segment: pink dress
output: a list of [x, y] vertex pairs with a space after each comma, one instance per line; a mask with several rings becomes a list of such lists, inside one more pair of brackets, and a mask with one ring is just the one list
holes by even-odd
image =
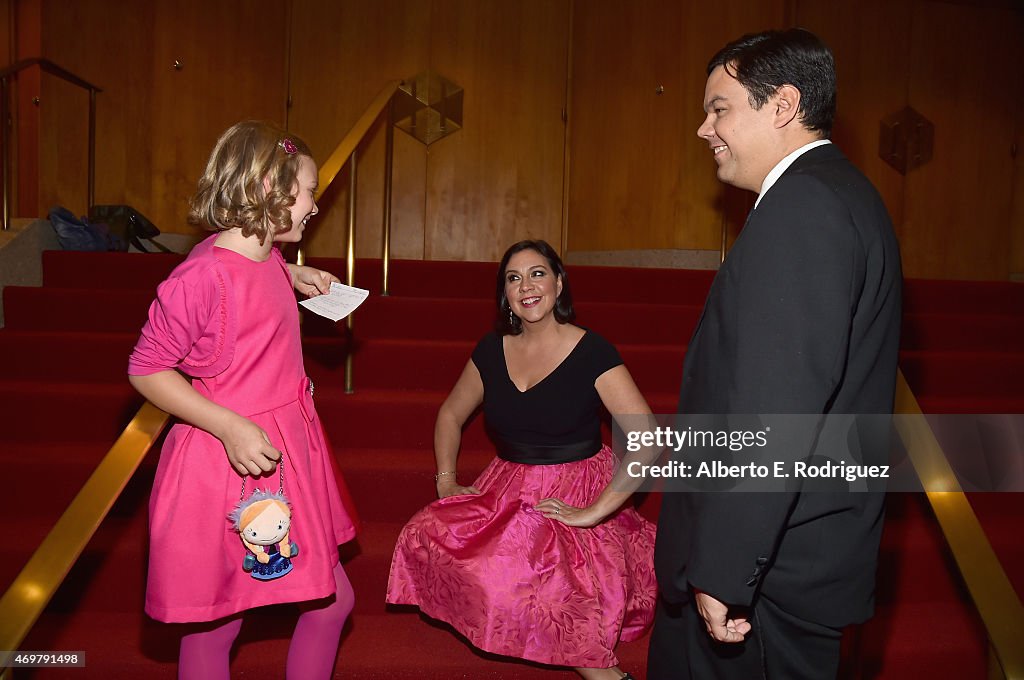
[[[187, 259], [160, 286], [139, 341], [129, 359], [129, 375], [146, 375], [175, 368], [192, 377], [192, 386], [209, 399], [252, 420], [267, 433], [273, 445], [284, 453], [284, 491], [292, 506], [291, 540], [300, 547], [291, 572], [278, 580], [264, 582], [254, 579], [241, 568], [247, 551], [227, 517], [241, 499], [242, 479], [229, 463], [222, 443], [211, 434], [182, 422], [172, 426], [161, 452], [150, 503], [150, 542], [146, 613], [163, 622], [207, 622], [258, 606], [323, 598], [336, 592], [332, 570], [338, 562], [337, 546], [356, 536], [355, 516], [313, 404], [311, 384], [304, 372], [296, 301], [285, 262], [276, 247], [266, 261], [256, 262], [230, 250], [213, 246], [215, 235], [196, 246]], [[246, 476], [245, 497], [256, 488], [277, 491], [280, 479], [277, 470], [256, 480]]]
[[576, 459], [555, 464], [522, 463], [496, 457], [473, 484], [482, 494], [447, 497], [434, 502], [416, 514], [402, 530], [394, 552], [387, 595], [389, 603], [418, 605], [425, 614], [449, 623], [481, 650], [543, 663], [575, 667], [608, 668], [619, 663], [613, 651], [618, 642], [639, 639], [652, 624], [657, 589], [653, 566], [655, 526], [628, 506], [593, 528], [573, 528], [543, 516], [533, 505], [551, 496], [577, 507], [590, 505], [612, 479], [617, 459], [609, 448], [600, 444], [599, 399], [593, 382], [601, 373], [622, 362], [612, 346], [589, 330], [562, 365], [525, 393], [517, 391], [508, 375], [499, 336], [487, 335], [472, 355], [484, 384], [484, 414], [503, 458]]

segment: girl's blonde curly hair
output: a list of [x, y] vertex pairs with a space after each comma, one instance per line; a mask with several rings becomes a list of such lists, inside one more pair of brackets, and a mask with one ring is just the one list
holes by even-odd
[[214, 231], [223, 231], [240, 226], [243, 237], [256, 236], [263, 245], [269, 232], [271, 236], [290, 231], [292, 224], [289, 209], [295, 202], [294, 193], [300, 156], [313, 157], [309, 147], [303, 140], [270, 123], [259, 121], [244, 121], [234, 125], [220, 136], [211, 154], [195, 195], [190, 200], [189, 223]]

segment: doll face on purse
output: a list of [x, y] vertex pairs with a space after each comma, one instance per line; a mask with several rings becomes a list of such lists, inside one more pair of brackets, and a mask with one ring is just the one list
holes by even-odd
[[266, 505], [262, 508], [254, 508], [257, 512], [253, 518], [244, 526], [241, 532], [246, 541], [255, 545], [271, 545], [279, 543], [288, 535], [290, 527], [290, 511], [286, 505], [276, 500], [260, 501]]

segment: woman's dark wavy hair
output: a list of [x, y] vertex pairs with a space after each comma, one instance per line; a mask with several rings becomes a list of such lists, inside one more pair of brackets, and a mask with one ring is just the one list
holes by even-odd
[[258, 121], [244, 121], [234, 125], [221, 135], [212, 151], [203, 175], [199, 180], [196, 194], [190, 200], [189, 222], [212, 231], [223, 231], [240, 226], [243, 236], [256, 235], [263, 244], [267, 237], [286, 232], [292, 228], [290, 208], [295, 202], [294, 190], [301, 155], [313, 158], [308, 145], [298, 137], [270, 123]]
[[499, 335], [517, 335], [522, 333], [522, 321], [513, 314], [510, 322], [511, 307], [505, 295], [505, 280], [506, 270], [512, 256], [525, 250], [533, 250], [545, 258], [554, 276], [561, 279], [562, 289], [555, 302], [554, 313], [556, 320], [560, 323], [570, 323], [576, 319], [569, 282], [565, 268], [558, 254], [545, 240], [524, 240], [511, 245], [501, 259], [497, 275], [496, 297], [497, 307], [495, 328]]
[[836, 108], [836, 81], [833, 55], [827, 46], [814, 34], [801, 28], [746, 35], [728, 44], [712, 57], [707, 67], [708, 75], [720, 65], [746, 89], [752, 109], [759, 110], [782, 85], [789, 84], [797, 88], [801, 94], [799, 110], [800, 120], [808, 130], [817, 131], [824, 138], [830, 137]]

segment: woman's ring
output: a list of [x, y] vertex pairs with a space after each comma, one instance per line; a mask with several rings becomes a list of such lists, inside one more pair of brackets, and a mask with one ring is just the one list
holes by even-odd
[[555, 514], [559, 514], [560, 512], [558, 508], [554, 508], [556, 509], [553, 509], [553, 513]]

